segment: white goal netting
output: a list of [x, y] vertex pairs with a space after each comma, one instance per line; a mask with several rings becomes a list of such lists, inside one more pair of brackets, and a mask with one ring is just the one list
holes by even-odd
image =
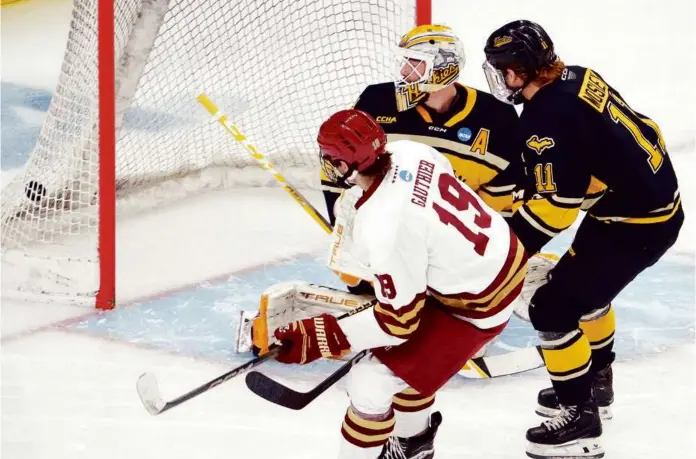
[[[238, 144], [207, 113], [195, 100], [199, 93], [206, 93], [260, 150], [293, 180], [307, 187], [318, 184], [315, 138], [319, 124], [333, 111], [350, 106], [366, 84], [393, 79], [394, 65], [392, 51], [401, 35], [415, 24], [416, 0], [115, 0], [117, 121], [116, 178], [119, 212], [133, 205], [140, 209], [164, 199], [175, 199], [206, 188], [243, 184], [263, 185], [273, 183]], [[97, 288], [84, 266], [98, 264], [96, 249], [98, 243], [99, 169], [98, 37], [97, 0], [74, 0], [70, 30], [59, 80], [41, 133], [26, 168], [4, 188], [2, 196], [2, 244], [4, 256], [19, 270], [24, 265], [29, 276], [43, 281], [32, 293], [91, 296]]]

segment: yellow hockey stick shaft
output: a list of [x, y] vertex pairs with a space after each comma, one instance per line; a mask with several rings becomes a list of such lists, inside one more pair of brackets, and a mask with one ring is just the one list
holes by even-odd
[[332, 233], [332, 228], [330, 224], [304, 196], [284, 178], [284, 177], [264, 155], [258, 151], [236, 126], [230, 123], [226, 114], [220, 111], [216, 105], [203, 93], [197, 97], [198, 102], [206, 109], [213, 118], [217, 120], [234, 139], [245, 148], [252, 157], [282, 185], [285, 190], [295, 201], [299, 203], [308, 214], [328, 233]]

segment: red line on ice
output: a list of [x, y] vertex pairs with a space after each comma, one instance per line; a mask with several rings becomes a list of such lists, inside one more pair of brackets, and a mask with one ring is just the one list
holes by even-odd
[[116, 309], [109, 311], [101, 311], [95, 308], [89, 312], [65, 319], [53, 322], [34, 328], [8, 334], [4, 336], [0, 337], [0, 344], [6, 344], [42, 332], [62, 329], [83, 321], [93, 316], [109, 314], [124, 308], [137, 304], [162, 298], [186, 291], [195, 290], [201, 283], [211, 283], [213, 284], [225, 282], [230, 276], [248, 273], [259, 270], [265, 266], [270, 265], [279, 265], [299, 258], [305, 256], [310, 256], [310, 253], [300, 253], [292, 256], [288, 256], [250, 266], [218, 276], [155, 293], [133, 299], [123, 304], [117, 305]]

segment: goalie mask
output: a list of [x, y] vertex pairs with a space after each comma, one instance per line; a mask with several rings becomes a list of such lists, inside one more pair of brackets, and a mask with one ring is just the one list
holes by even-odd
[[454, 34], [450, 28], [442, 25], [423, 25], [415, 28], [402, 37], [398, 47], [399, 60], [398, 73], [395, 85], [398, 111], [404, 111], [412, 108], [426, 97], [427, 93], [436, 92], [454, 83], [458, 78], [463, 68], [465, 61], [465, 55], [462, 43]]

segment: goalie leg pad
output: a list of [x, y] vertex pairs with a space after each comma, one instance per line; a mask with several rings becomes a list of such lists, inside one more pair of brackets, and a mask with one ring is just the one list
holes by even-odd
[[270, 344], [274, 341], [273, 332], [278, 328], [298, 320], [326, 313], [337, 316], [342, 314], [360, 305], [371, 298], [363, 295], [355, 295], [339, 290], [302, 281], [293, 281], [273, 285], [264, 291], [260, 299], [259, 310], [255, 312], [245, 311], [241, 313], [239, 326], [237, 334], [237, 352], [253, 352], [257, 355], [261, 355], [267, 352]]
[[372, 271], [353, 255], [353, 225], [356, 212], [355, 204], [362, 195], [362, 190], [357, 186], [343, 192], [337, 203], [336, 220], [331, 237], [332, 239], [329, 252], [328, 267], [335, 272], [339, 274], [348, 285], [357, 285], [361, 279], [370, 282], [374, 279]]

